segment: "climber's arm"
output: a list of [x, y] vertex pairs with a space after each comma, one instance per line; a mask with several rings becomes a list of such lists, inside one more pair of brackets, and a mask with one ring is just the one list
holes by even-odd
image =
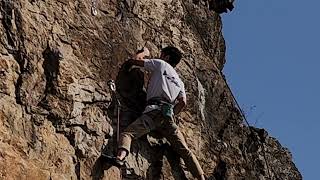
[[177, 99], [177, 103], [174, 108], [174, 114], [176, 115], [180, 113], [182, 109], [186, 106], [186, 99], [185, 101], [184, 97], [178, 97]]
[[145, 47], [143, 48], [137, 52], [134, 58], [136, 60], [143, 60], [146, 56], [150, 56], [150, 52], [149, 52], [148, 48]]
[[130, 65], [134, 65], [142, 67], [144, 67], [144, 60], [142, 59], [129, 59], [128, 62]]
[[174, 114], [176, 115], [180, 113], [181, 111], [186, 105], [187, 100], [186, 95], [184, 84], [182, 82], [181, 87], [181, 89], [179, 93], [177, 98], [176, 99], [176, 104], [174, 108]]
[[136, 54], [132, 59], [128, 60], [129, 64], [138, 66], [143, 67], [144, 67], [144, 61], [145, 63], [144, 59], [145, 57], [150, 55], [150, 54], [149, 50], [145, 47], [143, 49], [139, 50]]

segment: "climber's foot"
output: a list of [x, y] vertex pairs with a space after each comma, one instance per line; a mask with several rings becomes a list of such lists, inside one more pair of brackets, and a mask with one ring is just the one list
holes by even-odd
[[124, 166], [125, 161], [123, 157], [123, 159], [118, 159], [118, 157], [110, 156], [105, 154], [101, 154], [101, 158], [104, 159], [102, 160], [112, 165], [117, 167], [121, 167]]
[[121, 148], [121, 149], [118, 150], [118, 153], [116, 158], [121, 161], [125, 161], [124, 160], [128, 153], [126, 150]]

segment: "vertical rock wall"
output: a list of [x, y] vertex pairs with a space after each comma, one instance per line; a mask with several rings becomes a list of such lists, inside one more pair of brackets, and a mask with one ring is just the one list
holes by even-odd
[[[225, 62], [225, 43], [221, 32], [222, 24], [219, 15], [209, 11], [205, 2], [201, 1], [196, 3], [178, 0], [97, 0], [98, 16], [91, 16], [92, 0], [1, 0], [0, 5], [0, 139], [0, 179], [120, 179], [120, 170], [101, 164], [98, 158], [103, 148], [112, 149], [113, 117], [110, 109], [111, 97], [105, 81], [115, 78], [121, 64], [140, 47], [147, 46], [151, 51], [152, 56], [157, 57], [160, 49], [167, 45], [174, 45], [183, 51], [184, 58], [177, 68], [186, 85], [189, 106], [178, 117], [180, 127], [190, 147], [198, 158], [209, 179], [302, 179], [291, 158], [291, 154], [274, 139], [261, 130], [255, 128], [256, 136], [251, 136], [248, 127], [245, 127], [222, 78], [218, 72], [222, 69]], [[179, 161], [166, 145], [159, 147], [143, 138], [133, 144], [132, 152], [128, 159], [129, 170], [121, 172], [124, 179], [177, 179], [192, 178], [190, 174], [177, 166], [170, 168], [169, 163], [178, 165]], [[164, 166], [159, 168], [160, 160], [166, 154], [163, 162]], [[264, 149], [261, 145], [261, 140], [265, 140]]]

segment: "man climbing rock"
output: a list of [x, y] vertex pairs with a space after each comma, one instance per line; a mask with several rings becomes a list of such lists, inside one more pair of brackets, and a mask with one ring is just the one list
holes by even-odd
[[155, 131], [166, 138], [170, 143], [173, 149], [181, 156], [189, 170], [193, 175], [195, 177], [199, 179], [204, 180], [204, 173], [197, 159], [188, 147], [183, 136], [175, 122], [174, 115], [179, 113], [186, 104], [186, 95], [184, 85], [174, 68], [180, 61], [182, 57], [181, 51], [174, 47], [167, 47], [162, 49], [160, 59], [143, 59], [147, 56], [149, 56], [149, 52], [147, 48], [143, 48], [141, 52], [137, 54], [135, 58], [127, 61], [128, 64], [143, 67], [148, 71], [152, 73], [151, 74], [147, 90], [147, 105], [143, 114], [123, 131], [120, 136], [120, 141], [118, 144], [118, 152], [117, 156], [114, 160], [119, 164], [122, 164], [126, 156], [129, 154], [132, 140], [140, 137], [152, 131]]

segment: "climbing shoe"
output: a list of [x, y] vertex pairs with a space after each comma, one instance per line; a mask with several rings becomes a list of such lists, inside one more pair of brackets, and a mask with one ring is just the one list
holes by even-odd
[[101, 154], [101, 159], [105, 162], [117, 167], [119, 167], [119, 168], [124, 166], [125, 165], [125, 161], [124, 159], [122, 160], [118, 159], [114, 156], [110, 156], [105, 154]]

